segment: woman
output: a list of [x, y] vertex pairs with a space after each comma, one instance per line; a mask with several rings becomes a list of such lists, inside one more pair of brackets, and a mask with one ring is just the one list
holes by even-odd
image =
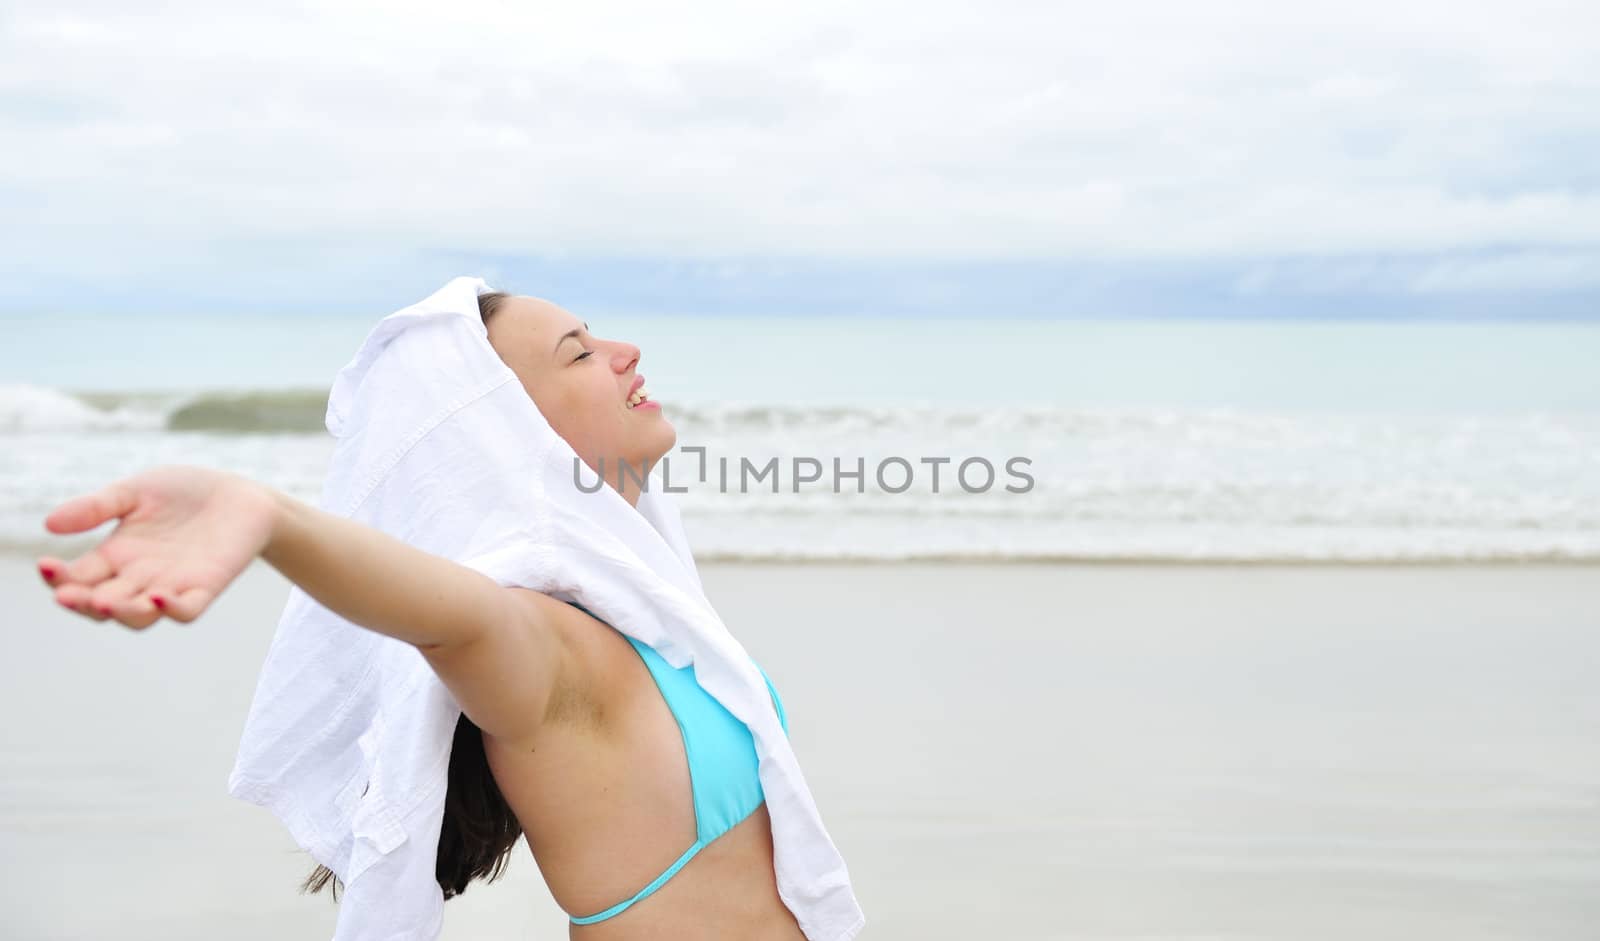
[[[771, 829], [748, 731], [681, 671], [581, 608], [539, 592], [501, 586], [478, 572], [230, 473], [182, 466], [151, 469], [60, 505], [45, 521], [52, 533], [79, 533], [116, 518], [120, 524], [99, 546], [70, 563], [47, 556], [38, 565], [60, 604], [83, 615], [143, 630], [162, 618], [193, 622], [258, 554], [320, 604], [355, 624], [415, 646], [461, 707], [438, 852], [438, 881], [447, 899], [476, 878], [497, 877], [516, 838], [523, 832], [555, 901], [572, 917], [570, 937], [587, 941], [702, 937], [803, 940], [806, 936], [776, 890]], [[635, 345], [591, 336], [583, 322], [559, 306], [534, 298], [491, 293], [477, 299], [490, 343], [541, 413], [584, 463], [637, 509], [638, 482], [615, 468], [649, 468], [674, 446], [677, 434], [645, 391]], [[306, 883], [319, 890], [332, 873], [320, 867]]]

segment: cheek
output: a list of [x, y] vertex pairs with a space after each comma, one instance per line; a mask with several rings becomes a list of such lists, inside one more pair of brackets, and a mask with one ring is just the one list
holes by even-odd
[[615, 448], [617, 435], [625, 417], [620, 412], [620, 405], [615, 400], [614, 387], [594, 385], [570, 388], [561, 398], [559, 406], [559, 420], [551, 422], [558, 432], [581, 453], [597, 454], [606, 453]]

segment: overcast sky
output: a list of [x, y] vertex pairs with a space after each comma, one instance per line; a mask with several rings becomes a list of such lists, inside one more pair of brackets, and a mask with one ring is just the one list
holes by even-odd
[[240, 4], [106, 1], [0, 5], [0, 312], [103, 310], [331, 311], [403, 305], [458, 272], [573, 307], [717, 312], [1228, 316], [1423, 316], [1600, 317], [1600, 4], [1590, 2], [1040, 3], [509, 2]]

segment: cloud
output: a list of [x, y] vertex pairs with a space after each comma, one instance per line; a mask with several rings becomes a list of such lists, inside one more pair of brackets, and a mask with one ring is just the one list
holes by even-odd
[[[394, 259], [452, 255], [557, 258], [808, 259], [852, 263], [1129, 263], [1217, 265], [1247, 293], [1278, 281], [1240, 270], [1302, 259], [1345, 259], [1324, 281], [1335, 286], [1362, 257], [1429, 259], [1511, 252], [1524, 261], [1441, 261], [1395, 290], [1426, 293], [1493, 285], [1593, 287], [1576, 265], [1600, 248], [1600, 6], [1578, 3], [1185, 3], [1069, 4], [817, 3], [774, 8], [740, 3], [536, 5], [460, 0], [447, 5], [368, 2], [226, 9], [207, 3], [71, 3], [12, 10], [0, 27], [0, 211], [16, 220], [0, 238], [12, 271], [152, 281], [162, 272], [198, 277], [226, 262], [234, 278], [251, 278], [252, 252], [341, 260], [366, 272]], [[947, 285], [927, 285], [930, 297], [963, 293]]]
[[1550, 251], [1520, 252], [1489, 258], [1452, 258], [1439, 261], [1427, 267], [1411, 280], [1409, 287], [1416, 294], [1443, 294], [1477, 292], [1518, 292], [1600, 290], [1600, 250], [1554, 252]]

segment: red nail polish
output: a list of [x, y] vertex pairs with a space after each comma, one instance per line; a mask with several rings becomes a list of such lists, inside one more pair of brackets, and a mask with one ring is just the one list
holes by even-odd
[[151, 601], [158, 610], [165, 610], [165, 601], [161, 596], [155, 595], [151, 595]]
[[110, 607], [101, 606], [97, 606], [96, 610], [102, 617], [109, 617], [112, 613]]
[[55, 576], [55, 571], [52, 566], [41, 564], [39, 567], [39, 571], [41, 575], [45, 580], [50, 581], [54, 580]]

